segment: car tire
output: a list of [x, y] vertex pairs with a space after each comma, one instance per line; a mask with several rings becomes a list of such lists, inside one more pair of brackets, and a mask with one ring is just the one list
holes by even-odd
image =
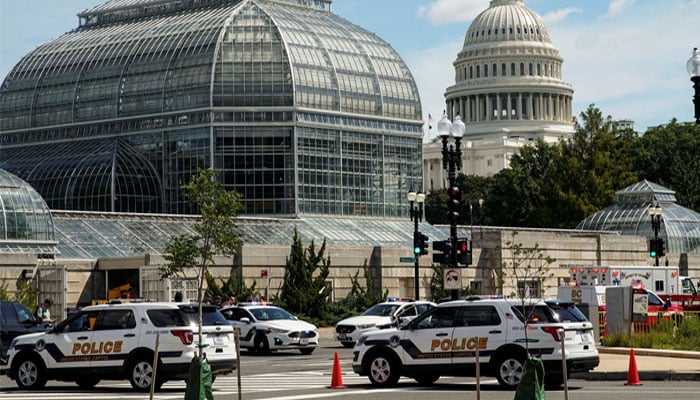
[[381, 387], [392, 387], [396, 385], [400, 377], [400, 365], [395, 356], [393, 356], [385, 351], [383, 352], [376, 352], [369, 356], [367, 363], [367, 369], [370, 380], [374, 386]]
[[302, 348], [300, 349], [299, 349], [301, 354], [304, 355], [310, 355], [314, 352], [315, 348]]
[[524, 373], [524, 365], [525, 359], [524, 355], [516, 354], [509, 354], [501, 353], [496, 359], [495, 367], [496, 377], [500, 385], [506, 388], [515, 389], [522, 378]]
[[420, 376], [414, 377], [414, 380], [419, 384], [425, 386], [429, 386], [435, 383], [440, 377], [439, 375], [422, 375]]
[[260, 333], [255, 336], [254, 341], [254, 346], [255, 352], [262, 355], [266, 355], [270, 353], [269, 343], [268, 342], [267, 338], [264, 334], [260, 334]]
[[75, 382], [79, 387], [84, 388], [91, 388], [97, 385], [100, 381], [100, 379], [98, 378], [87, 377], [87, 378], [84, 377], [82, 378], [75, 379]]
[[17, 364], [17, 369], [15, 375], [16, 376], [15, 381], [19, 388], [32, 390], [39, 389], [45, 386], [47, 381], [47, 374], [43, 362], [37, 357], [30, 357], [32, 356], [21, 359]]
[[342, 345], [346, 348], [353, 348], [355, 344], [354, 342], [342, 342]]
[[[144, 392], [149, 391], [153, 377], [154, 370], [152, 364], [154, 362], [146, 357], [142, 357], [136, 359], [130, 363], [127, 372], [129, 381], [133, 389], [140, 392]], [[155, 387], [158, 387], [157, 382]]]

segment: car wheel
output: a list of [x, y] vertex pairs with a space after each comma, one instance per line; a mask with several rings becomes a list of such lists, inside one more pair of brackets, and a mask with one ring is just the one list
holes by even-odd
[[47, 375], [43, 363], [35, 357], [28, 357], [20, 361], [17, 366], [16, 377], [15, 381], [20, 389], [38, 389], [44, 387], [47, 381]]
[[414, 379], [417, 383], [421, 385], [428, 386], [433, 384], [441, 377], [438, 375], [422, 375], [420, 376], [414, 377]]
[[79, 387], [84, 388], [91, 388], [95, 386], [100, 382], [100, 378], [84, 378], [86, 377], [82, 378], [75, 379], [75, 382]]
[[149, 391], [153, 377], [152, 358], [150, 361], [144, 357], [136, 360], [130, 364], [128, 371], [128, 377], [131, 384], [134, 389], [141, 392]]
[[496, 366], [497, 370], [496, 377], [501, 386], [511, 389], [515, 389], [522, 378], [524, 373], [524, 357], [517, 355], [513, 355], [503, 354], [497, 358]]
[[267, 338], [264, 334], [257, 334], [255, 337], [254, 342], [255, 353], [266, 355], [270, 353], [269, 344]]
[[316, 348], [301, 348], [300, 351], [302, 355], [309, 355], [313, 353], [315, 349]]
[[342, 345], [346, 348], [350, 348], [354, 347], [355, 343], [353, 342], [342, 342]]
[[371, 355], [368, 364], [369, 378], [373, 385], [380, 387], [391, 387], [396, 385], [400, 377], [400, 367], [398, 361], [393, 357], [385, 353], [376, 353]]

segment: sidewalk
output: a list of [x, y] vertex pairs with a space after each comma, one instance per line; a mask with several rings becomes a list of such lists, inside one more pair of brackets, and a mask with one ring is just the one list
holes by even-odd
[[[700, 381], [700, 352], [693, 352], [647, 349], [634, 349], [635, 359], [640, 381], [649, 380], [673, 380]], [[572, 378], [577, 378], [589, 380], [617, 380], [626, 381], [628, 378], [630, 362], [630, 348], [617, 348], [599, 347], [600, 359], [600, 365], [592, 371], [585, 373], [578, 373], [572, 374]]]

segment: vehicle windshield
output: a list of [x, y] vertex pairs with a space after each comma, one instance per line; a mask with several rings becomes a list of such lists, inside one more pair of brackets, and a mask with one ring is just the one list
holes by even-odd
[[385, 316], [387, 317], [393, 315], [394, 313], [400, 306], [399, 304], [376, 304], [364, 312], [362, 315], [371, 316]]
[[260, 321], [281, 320], [293, 320], [296, 318], [286, 311], [280, 308], [274, 307], [261, 307], [257, 308], [253, 308], [248, 310], [252, 313], [255, 318]]

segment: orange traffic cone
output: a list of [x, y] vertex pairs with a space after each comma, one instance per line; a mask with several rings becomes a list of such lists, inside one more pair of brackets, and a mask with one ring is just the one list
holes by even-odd
[[628, 372], [628, 380], [626, 385], [632, 385], [636, 386], [643, 385], [640, 381], [634, 353], [634, 349], [630, 348], [630, 356]]
[[331, 384], [330, 389], [339, 389], [344, 388], [342, 380], [342, 376], [339, 358], [337, 351], [336, 353], [335, 351]]

